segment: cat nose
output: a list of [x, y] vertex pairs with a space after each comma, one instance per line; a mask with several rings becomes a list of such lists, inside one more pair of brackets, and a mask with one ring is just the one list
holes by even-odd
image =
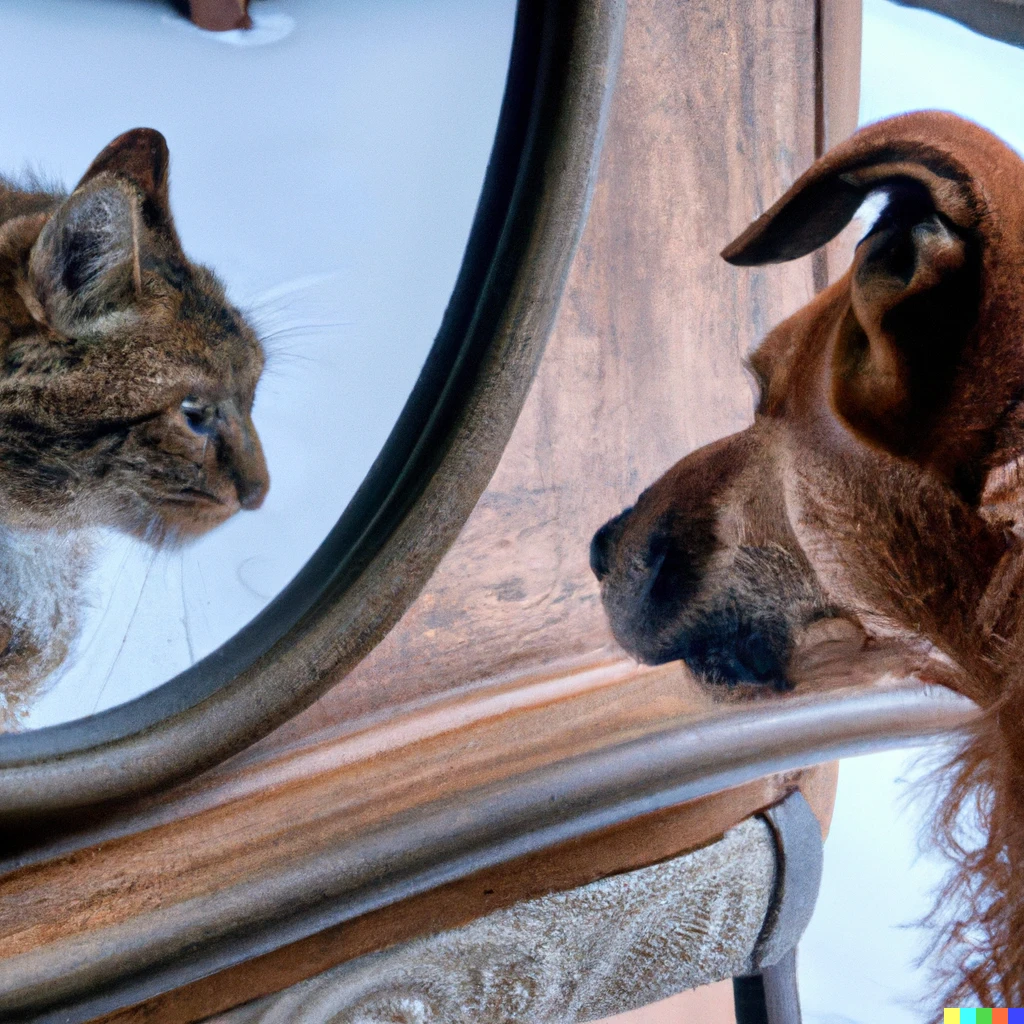
[[243, 427], [243, 442], [235, 448], [231, 475], [241, 508], [247, 510], [257, 510], [263, 503], [269, 489], [269, 475], [261, 445], [253, 427], [246, 431]]
[[262, 477], [244, 477], [236, 476], [234, 482], [240, 505], [244, 510], [255, 510], [261, 506], [269, 490], [269, 477], [264, 467]]
[[220, 407], [222, 454], [222, 463], [234, 486], [241, 509], [256, 510], [262, 505], [269, 489], [269, 474], [259, 437], [250, 416], [239, 411], [233, 403], [223, 403]]

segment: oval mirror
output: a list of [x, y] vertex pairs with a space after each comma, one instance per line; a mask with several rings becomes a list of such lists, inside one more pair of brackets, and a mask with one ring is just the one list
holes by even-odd
[[[605, 9], [522, 1], [331, 4], [322, 0], [253, 3], [250, 31], [204, 32], [163, 3], [103, 1], [75, 6], [46, 0], [0, 11], [7, 52], [0, 79], [20, 99], [0, 126], [0, 160], [7, 178], [0, 200], [9, 266], [0, 426], [9, 470], [0, 482], [0, 648], [0, 767], [5, 768], [0, 803], [23, 809], [83, 803], [154, 785], [224, 757], [307, 704], [374, 644], [415, 595], [487, 481], [518, 412], [582, 224], [610, 70], [611, 19]], [[591, 48], [587, 66], [569, 60], [579, 46]], [[523, 292], [527, 271], [543, 282]], [[544, 175], [556, 155], [560, 174]]]
[[[0, 72], [5, 90], [25, 96], [0, 127], [0, 154], [8, 173], [30, 168], [72, 186], [107, 142], [136, 125], [154, 126], [166, 137], [170, 153], [170, 207], [187, 258], [212, 268], [226, 285], [228, 300], [258, 337], [266, 362], [259, 373], [258, 352], [238, 345], [239, 372], [259, 377], [251, 416], [272, 484], [258, 508], [234, 510], [217, 471], [242, 477], [241, 488], [261, 488], [260, 469], [228, 450], [179, 492], [183, 471], [166, 461], [166, 448], [181, 444], [169, 422], [149, 445], [116, 426], [117, 442], [132, 446], [131, 467], [110, 459], [71, 469], [75, 474], [132, 472], [146, 479], [122, 483], [137, 493], [158, 471], [176, 474], [160, 501], [175, 501], [170, 516], [156, 503], [141, 530], [117, 514], [53, 554], [69, 562], [52, 570], [71, 593], [54, 604], [65, 622], [50, 644], [68, 649], [50, 654], [30, 677], [8, 668], [6, 727], [39, 728], [94, 714], [137, 697], [208, 656], [264, 608], [295, 575], [332, 528], [384, 443], [426, 358], [458, 272], [497, 123], [513, 28], [514, 0], [489, 3], [256, 3], [251, 32], [205, 33], [164, 5], [39, 3], [7, 10], [2, 17], [10, 55]], [[222, 446], [233, 424], [206, 423], [204, 407], [230, 383], [213, 377], [185, 416], [201, 447]], [[121, 381], [111, 368], [108, 386], [119, 392], [147, 370], [128, 361]], [[37, 89], [20, 90], [45, 52], [51, 71]], [[202, 351], [169, 358], [171, 372], [206, 357]], [[177, 313], [210, 333], [206, 309]], [[55, 133], [53, 117], [74, 96], [73, 113]], [[36, 564], [58, 545], [49, 537], [37, 540]], [[128, 417], [151, 415], [147, 394]], [[20, 644], [44, 646], [38, 627]], [[243, 496], [242, 505], [256, 505], [259, 493]], [[132, 68], [112, 57], [130, 53]]]

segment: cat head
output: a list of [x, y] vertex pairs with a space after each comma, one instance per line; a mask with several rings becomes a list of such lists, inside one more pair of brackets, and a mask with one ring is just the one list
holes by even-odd
[[84, 526], [111, 526], [156, 544], [197, 537], [240, 510], [260, 507], [269, 486], [268, 472], [251, 412], [264, 357], [258, 336], [228, 299], [214, 273], [184, 256], [168, 203], [168, 149], [160, 132], [137, 128], [115, 139], [99, 154], [71, 194], [36, 206], [0, 225], [1, 314], [0, 355], [0, 519], [10, 525], [74, 529]]

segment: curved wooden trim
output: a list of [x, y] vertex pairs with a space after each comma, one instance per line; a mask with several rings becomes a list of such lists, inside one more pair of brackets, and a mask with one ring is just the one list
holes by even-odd
[[[633, 870], [684, 854], [721, 838], [729, 828], [784, 799], [793, 789], [806, 790], [811, 801], [817, 788], [833, 787], [827, 796], [834, 795], [833, 766], [825, 765], [807, 771], [770, 777], [636, 820], [491, 868], [347, 922], [152, 999], [101, 1018], [106, 1024], [191, 1024], [251, 1000], [277, 992], [349, 960], [423, 936], [454, 928], [524, 900], [573, 889], [601, 878]], [[830, 814], [831, 805], [814, 807], [821, 821]]]
[[621, 43], [623, 0], [559, 2], [521, 0], [505, 104], [480, 207], [455, 293], [431, 356], [391, 437], [336, 528], [291, 585], [249, 626], [199, 665], [137, 700], [85, 720], [0, 739], [0, 813], [24, 815], [51, 813], [145, 791], [208, 767], [254, 741], [309, 704], [359, 662], [390, 629], [423, 586], [460, 529], [494, 471], [518, 415], [545, 344], [586, 215]]
[[[922, 735], [964, 725], [974, 706], [945, 690], [924, 687], [918, 680], [880, 679], [875, 685], [785, 697], [750, 707], [728, 706], [715, 715], [664, 717], [665, 695], [677, 685], [678, 668], [640, 673], [645, 718], [626, 706], [604, 729], [591, 730], [587, 748], [567, 755], [584, 731], [571, 699], [561, 711], [560, 741], [538, 768], [528, 750], [508, 768], [509, 751], [497, 750], [482, 768], [472, 760], [478, 747], [495, 747], [484, 733], [440, 737], [452, 756], [433, 761], [433, 783], [417, 767], [415, 747], [398, 753], [395, 763], [378, 754], [385, 776], [415, 778], [412, 806], [366, 820], [353, 808], [324, 806], [319, 819], [289, 824], [306, 848], [300, 856], [270, 821], [265, 840], [279, 847], [271, 870], [241, 874], [231, 883], [184, 899], [147, 890], [144, 880], [132, 878], [139, 891], [125, 893], [127, 916], [117, 917], [114, 894], [105, 895], [102, 919], [83, 931], [73, 925], [60, 935], [70, 905], [80, 914], [82, 897], [60, 891], [59, 878], [74, 881], [76, 860], [110, 857], [111, 873], [98, 891], [116, 884], [125, 866], [161, 840], [141, 831], [119, 853], [110, 839], [23, 876], [19, 890], [49, 892], [50, 923], [20, 918], [25, 935], [9, 934], [0, 966], [0, 1012], [6, 1021], [75, 1022], [136, 1003], [469, 876], [660, 811], [811, 762], [904, 744]], [[254, 801], [249, 811], [232, 810], [231, 826], [244, 832], [245, 815], [268, 815], [266, 801]], [[373, 788], [367, 759], [354, 766], [351, 785]], [[23, 898], [16, 887], [4, 886], [11, 913]], [[510, 725], [507, 717], [484, 724], [496, 735]], [[494, 782], [488, 763], [501, 761], [502, 777]], [[620, 707], [628, 693], [624, 690], [603, 706]], [[177, 834], [177, 843], [189, 844], [188, 829]], [[308, 778], [302, 785], [306, 796], [315, 789]], [[381, 794], [391, 808], [398, 802]], [[427, 803], [424, 793], [440, 794]]]

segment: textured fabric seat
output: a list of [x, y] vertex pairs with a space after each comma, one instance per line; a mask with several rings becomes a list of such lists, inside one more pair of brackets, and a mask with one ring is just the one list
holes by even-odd
[[755, 970], [754, 953], [776, 891], [777, 855], [772, 830], [762, 817], [744, 820], [717, 842], [671, 860], [514, 905], [453, 930], [411, 941], [339, 966], [279, 993], [209, 1019], [220, 1024], [510, 1024], [590, 1021], [643, 1006], [681, 991]]

